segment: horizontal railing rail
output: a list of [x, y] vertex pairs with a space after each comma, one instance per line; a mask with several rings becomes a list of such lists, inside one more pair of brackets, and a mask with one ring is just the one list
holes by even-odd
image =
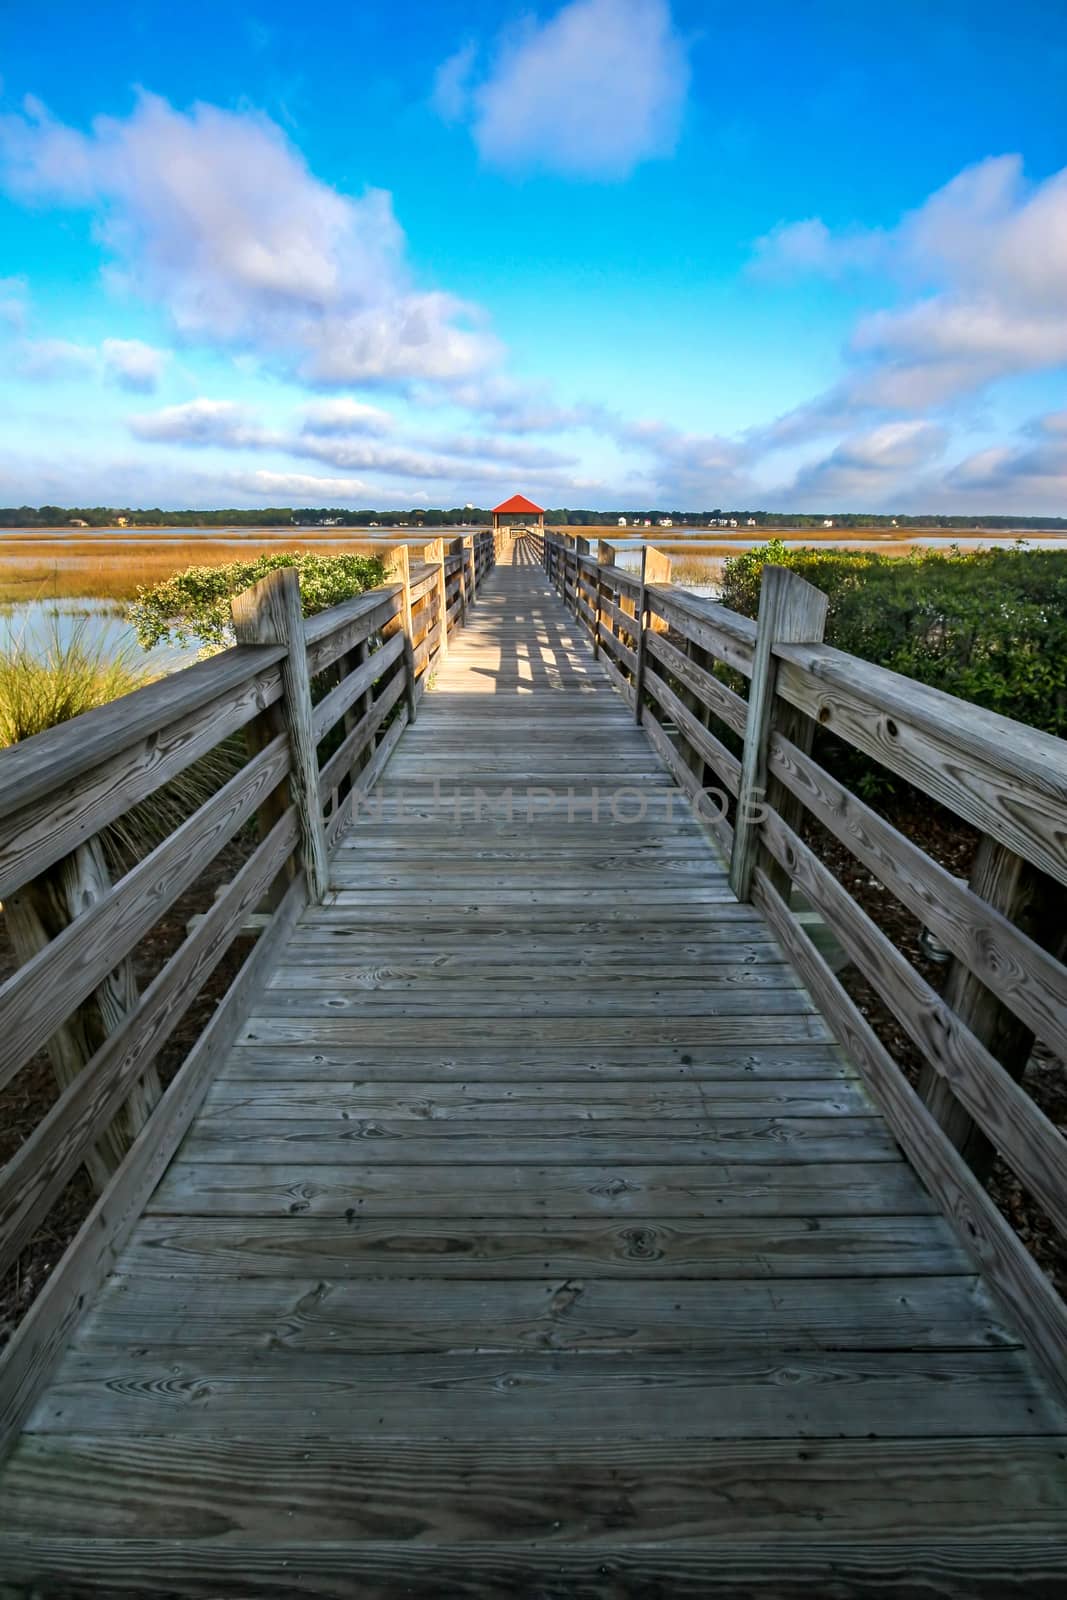
[[[1067, 743], [831, 647], [823, 641], [826, 597], [786, 568], [765, 567], [757, 621], [670, 585], [670, 558], [646, 547], [637, 572], [624, 569], [613, 546], [547, 532], [529, 536], [552, 583], [592, 636], [594, 650], [678, 784], [695, 801], [726, 859], [735, 893], [760, 907], [823, 1013], [857, 1064], [908, 1159], [949, 1217], [1035, 1354], [1062, 1392], [1067, 1386], [1067, 1307], [988, 1192], [987, 1179], [998, 1154], [1062, 1236], [1067, 1233], [1067, 1141], [1021, 1083], [1036, 1042], [1067, 1060], [1067, 894]], [[856, 794], [814, 752], [819, 734], [828, 734], [941, 806], [980, 834], [969, 883], [953, 876]], [[913, 916], [949, 959], [940, 993], [871, 918], [813, 848], [811, 824], [826, 831]], [[835, 970], [847, 963], [864, 979], [925, 1064], [915, 1085]], [[826, 959], [827, 938], [840, 960]]]
[[[373, 786], [421, 699], [430, 677], [497, 557], [498, 535], [482, 531], [428, 544], [413, 563], [406, 546], [392, 547], [387, 583], [304, 620], [296, 570], [278, 569], [233, 601], [235, 646], [0, 753], [0, 896], [16, 970], [0, 987], [0, 1095], [45, 1051], [55, 1080], [55, 1098], [0, 1170], [0, 1275], [11, 1273], [83, 1165], [97, 1197], [91, 1211], [28, 1308], [0, 1358], [0, 1448], [12, 1438], [66, 1343], [82, 1307], [105, 1275], [193, 1116], [250, 1000], [305, 902], [328, 893], [330, 852], [361, 794]], [[238, 940], [246, 942], [245, 960], [220, 988], [216, 977], [211, 1019], [169, 1074], [159, 1075], [160, 1056]], [[145, 941], [209, 872], [218, 884], [142, 984], [133, 964]]]

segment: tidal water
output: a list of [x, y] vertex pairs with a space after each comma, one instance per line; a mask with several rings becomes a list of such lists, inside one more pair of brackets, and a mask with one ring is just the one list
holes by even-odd
[[148, 665], [153, 671], [165, 673], [197, 660], [198, 646], [163, 645], [147, 652], [140, 647], [133, 626], [126, 621], [122, 603], [86, 598], [37, 599], [0, 604], [0, 652], [22, 642], [42, 656], [53, 648], [62, 649], [79, 638], [88, 650], [100, 649], [111, 655], [122, 653], [136, 666]]

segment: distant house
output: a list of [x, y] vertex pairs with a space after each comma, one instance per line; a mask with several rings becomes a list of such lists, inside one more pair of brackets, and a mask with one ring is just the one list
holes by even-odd
[[643, 526], [647, 528], [647, 527], [651, 527], [651, 519], [644, 519]]
[[493, 509], [492, 513], [494, 530], [502, 531], [512, 534], [533, 530], [544, 531], [544, 510], [522, 495], [514, 495]]
[[834, 526], [833, 519], [824, 519], [822, 526], [827, 529], [830, 529]]
[[729, 526], [732, 528], [738, 528], [738, 523], [736, 518], [730, 518], [729, 521]]
[[89, 523], [83, 519], [73, 518], [69, 520], [68, 525], [72, 527], [83, 528], [89, 527]]
[[118, 516], [116, 519], [116, 525], [121, 528], [126, 528], [128, 525], [128, 518], [125, 516]]
[[669, 528], [673, 526], [673, 519], [669, 517], [659, 518], [657, 525], [664, 528]]
[[627, 527], [627, 521], [626, 517], [620, 516], [617, 520], [617, 525], [620, 527]]
[[756, 527], [757, 523], [755, 518], [747, 518], [746, 526], [751, 527]]

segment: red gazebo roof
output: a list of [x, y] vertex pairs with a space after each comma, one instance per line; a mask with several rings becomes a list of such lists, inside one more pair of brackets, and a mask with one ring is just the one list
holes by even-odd
[[522, 495], [514, 495], [493, 509], [492, 515], [517, 513], [542, 515], [544, 510]]

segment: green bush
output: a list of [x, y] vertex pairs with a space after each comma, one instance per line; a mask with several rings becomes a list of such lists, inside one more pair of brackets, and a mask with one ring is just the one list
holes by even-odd
[[220, 648], [232, 642], [230, 599], [276, 568], [293, 567], [299, 571], [305, 616], [328, 609], [385, 581], [385, 567], [381, 558], [347, 554], [326, 556], [285, 551], [217, 566], [193, 566], [149, 588], [140, 587], [127, 613], [145, 650], [169, 639], [181, 644], [199, 640], [209, 647]]
[[747, 615], [757, 616], [762, 565], [770, 562], [796, 572], [828, 595], [827, 643], [975, 703], [1060, 736], [1067, 736], [1067, 551], [1015, 548], [973, 551], [918, 551], [906, 557], [815, 548], [792, 551], [776, 540], [728, 561], [723, 572], [723, 604]]

